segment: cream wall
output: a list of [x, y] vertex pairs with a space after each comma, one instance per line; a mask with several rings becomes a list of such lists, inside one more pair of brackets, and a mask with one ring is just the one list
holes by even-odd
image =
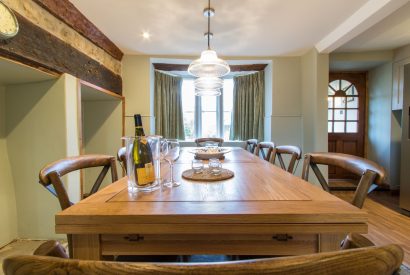
[[[122, 145], [121, 139], [122, 135], [122, 107], [121, 100], [113, 100], [109, 101], [82, 101], [83, 123], [84, 147], [84, 152], [87, 154], [105, 154], [113, 156], [116, 156], [118, 150]], [[89, 192], [100, 172], [102, 168], [91, 168], [85, 170], [84, 192]], [[102, 187], [110, 183], [111, 183], [111, 173], [109, 172], [105, 178]], [[122, 174], [121, 167], [117, 164], [117, 171], [120, 178]]]
[[[391, 108], [392, 74], [392, 62], [388, 62], [369, 71], [368, 76], [368, 95], [367, 136], [367, 158], [381, 165], [386, 169], [387, 175], [386, 181], [394, 185], [398, 184], [398, 182], [392, 182], [391, 179], [391, 135]], [[392, 175], [395, 178], [400, 175]]]
[[0, 86], [0, 221], [0, 247], [5, 245], [17, 237], [17, 215], [15, 195], [10, 163], [7, 150], [6, 119], [6, 90], [4, 86]]
[[15, 190], [18, 220], [18, 238], [49, 238], [56, 237], [54, 230], [54, 215], [61, 210], [57, 199], [38, 183], [38, 174], [41, 168], [46, 164], [66, 156], [67, 149], [65, 101], [66, 75], [56, 80], [8, 86], [6, 93], [6, 119], [7, 145]]
[[[314, 49], [313, 49], [301, 57], [301, 104], [303, 121], [302, 122], [303, 132], [302, 136], [303, 142], [303, 149], [304, 153], [309, 152], [328, 152], [327, 112], [327, 92], [329, 69], [329, 56], [324, 54], [320, 54]], [[320, 167], [326, 179], [327, 175], [327, 167]], [[316, 183], [318, 182], [313, 173], [309, 179], [309, 180]]]

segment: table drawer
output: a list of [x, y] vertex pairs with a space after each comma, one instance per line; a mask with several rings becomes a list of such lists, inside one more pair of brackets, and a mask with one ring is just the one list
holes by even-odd
[[252, 255], [297, 255], [318, 252], [318, 234], [287, 234], [265, 235], [155, 235], [145, 234], [143, 235], [101, 235], [101, 247], [103, 255], [181, 255], [204, 254]]

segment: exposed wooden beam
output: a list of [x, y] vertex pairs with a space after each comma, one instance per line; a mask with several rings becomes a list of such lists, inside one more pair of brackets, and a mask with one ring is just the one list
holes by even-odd
[[[230, 65], [231, 72], [254, 71], [261, 71], [265, 69], [267, 65], [268, 64], [248, 64], [244, 65]], [[154, 68], [158, 70], [167, 71], [187, 71], [189, 65], [185, 64], [177, 64], [157, 63], [153, 63]]]
[[120, 62], [123, 56], [123, 52], [106, 36], [90, 21], [68, 0], [32, 0], [43, 8], [62, 21], [89, 40], [112, 56]]
[[409, 2], [409, 0], [373, 0], [366, 3], [329, 34], [316, 44], [316, 48], [319, 53], [330, 53], [352, 39], [389, 15], [405, 4]]
[[7, 40], [0, 40], [0, 55], [13, 60], [30, 66], [36, 68], [60, 74], [64, 73], [68, 73], [88, 82], [121, 95], [122, 93], [122, 81], [121, 76], [116, 74], [98, 62], [41, 28], [37, 26], [16, 12], [15, 13], [19, 22], [20, 28], [19, 32], [14, 38]]

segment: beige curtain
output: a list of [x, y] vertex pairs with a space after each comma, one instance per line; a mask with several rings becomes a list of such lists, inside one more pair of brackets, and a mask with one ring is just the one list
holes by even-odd
[[182, 78], [163, 73], [156, 70], [155, 73], [154, 101], [155, 123], [155, 130], [156, 134], [168, 138], [185, 139], [183, 122], [182, 101], [181, 95], [182, 83]]
[[260, 140], [264, 140], [264, 95], [265, 91], [264, 84], [264, 71], [259, 72], [247, 75], [234, 77], [233, 100], [233, 106], [232, 121], [230, 135], [230, 140], [245, 140], [253, 138]]

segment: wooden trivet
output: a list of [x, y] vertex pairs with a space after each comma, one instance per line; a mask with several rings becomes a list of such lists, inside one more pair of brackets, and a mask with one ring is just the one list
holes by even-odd
[[182, 177], [185, 179], [196, 181], [207, 181], [211, 182], [216, 181], [220, 181], [232, 178], [234, 176], [234, 172], [227, 169], [222, 168], [221, 173], [218, 175], [213, 175], [209, 169], [205, 169], [200, 173], [194, 173], [194, 170], [192, 169], [187, 170], [182, 173]]

